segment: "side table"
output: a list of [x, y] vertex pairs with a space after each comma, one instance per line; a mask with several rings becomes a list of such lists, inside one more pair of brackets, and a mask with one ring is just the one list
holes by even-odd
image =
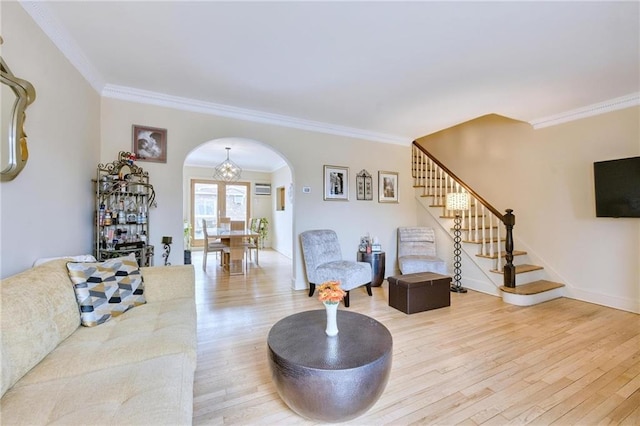
[[363, 252], [357, 252], [357, 261], [362, 262], [366, 262], [370, 264], [372, 268], [372, 277], [371, 286], [376, 287], [380, 286], [384, 280], [385, 276], [385, 252], [381, 251], [382, 252], [373, 252], [369, 253]]

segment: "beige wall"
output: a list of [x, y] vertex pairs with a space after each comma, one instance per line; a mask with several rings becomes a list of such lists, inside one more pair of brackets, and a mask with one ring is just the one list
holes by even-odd
[[[157, 192], [158, 209], [153, 212], [151, 240], [156, 243], [162, 235], [172, 235], [175, 241], [181, 241], [184, 200], [183, 165], [187, 153], [202, 143], [220, 137], [236, 136], [254, 139], [271, 147], [287, 160], [295, 188], [291, 227], [294, 287], [306, 287], [296, 235], [306, 229], [327, 227], [339, 231], [344, 256], [353, 259], [359, 236], [367, 232], [379, 236], [387, 255], [387, 276], [395, 272], [395, 231], [398, 226], [421, 223], [410, 178], [409, 147], [384, 144], [116, 100], [100, 98], [33, 22], [17, 2], [0, 2], [3, 39], [2, 55], [15, 74], [32, 82], [38, 96], [27, 112], [26, 130], [29, 137], [30, 161], [15, 181], [0, 184], [0, 274], [4, 277], [29, 267], [36, 258], [91, 252], [93, 237], [93, 199], [91, 182], [98, 162], [113, 162], [119, 150], [131, 150], [131, 124], [168, 128], [168, 164], [145, 163]], [[516, 237], [567, 285], [570, 297], [640, 312], [640, 220], [595, 218], [592, 167], [594, 161], [640, 155], [640, 110], [636, 107], [534, 131], [525, 124], [491, 120], [462, 127], [449, 135], [437, 134], [430, 137], [426, 147], [500, 210], [513, 207], [517, 216]], [[400, 172], [400, 204], [380, 204], [375, 201], [355, 201], [354, 174], [365, 167], [376, 178], [378, 169]], [[322, 201], [322, 165], [349, 166], [351, 182], [349, 202]], [[301, 192], [303, 185], [311, 188], [309, 195]], [[278, 244], [288, 237], [277, 234]]]
[[[269, 225], [271, 243], [271, 247], [289, 258], [293, 258], [294, 242], [294, 238], [292, 234], [293, 224], [293, 215], [295, 199], [295, 193], [292, 189], [292, 175], [289, 167], [283, 167], [273, 173], [272, 188], [272, 218]], [[284, 210], [276, 210], [277, 196], [278, 188], [284, 188], [285, 192]]]
[[512, 207], [516, 216], [515, 236], [517, 249], [525, 249], [544, 264], [545, 268], [567, 285], [567, 293], [571, 297], [640, 313], [640, 218], [595, 218], [593, 162], [640, 155], [640, 108], [634, 107], [537, 130], [526, 124], [496, 116], [487, 116], [420, 139], [422, 145], [501, 212]]
[[[410, 178], [410, 147], [379, 143], [276, 126], [112, 99], [102, 98], [101, 161], [108, 161], [114, 158], [120, 150], [131, 150], [131, 125], [138, 124], [168, 129], [168, 152], [166, 164], [144, 163], [144, 167], [149, 173], [157, 195], [158, 208], [153, 211], [150, 241], [157, 242], [164, 235], [172, 235], [175, 241], [181, 241], [183, 217], [183, 164], [187, 154], [197, 146], [207, 141], [225, 137], [239, 137], [254, 140], [268, 146], [283, 157], [289, 166], [292, 180], [296, 189], [292, 213], [290, 237], [278, 230], [272, 235], [278, 247], [285, 245], [287, 237], [291, 239], [293, 246], [291, 254], [293, 259], [292, 281], [295, 288], [302, 289], [307, 287], [301, 260], [297, 235], [305, 229], [333, 228], [339, 233], [344, 257], [355, 259], [359, 237], [369, 232], [380, 237], [383, 247], [387, 252], [387, 274], [394, 273], [396, 252], [395, 234], [397, 226], [416, 223], [416, 203]], [[378, 170], [399, 171], [400, 204], [381, 204], [376, 201], [355, 201], [355, 174], [363, 168], [376, 177]], [[324, 164], [350, 167], [350, 202], [323, 201], [323, 168]], [[289, 187], [289, 178], [274, 172], [274, 182]], [[302, 186], [310, 186], [311, 193], [302, 194]], [[174, 250], [181, 252], [183, 247], [174, 246]], [[156, 253], [156, 264], [161, 260]]]
[[0, 183], [0, 275], [4, 277], [30, 267], [36, 258], [89, 253], [92, 249], [93, 200], [91, 179], [95, 177], [100, 139], [100, 100], [99, 96], [28, 16], [18, 2], [1, 2], [2, 57], [15, 75], [31, 82], [36, 89], [36, 100], [27, 110], [25, 128], [28, 137], [29, 159], [23, 171], [13, 181]]
[[[166, 164], [140, 163], [149, 173], [157, 194], [158, 207], [152, 214], [150, 241], [156, 244], [163, 235], [171, 235], [175, 241], [182, 241], [183, 208], [185, 196], [183, 188], [183, 164], [187, 153], [205, 141], [230, 136], [246, 137], [267, 145], [282, 156], [290, 166], [290, 178], [278, 171], [273, 175], [287, 187], [292, 181], [296, 189], [291, 220], [291, 231], [277, 230], [273, 237], [281, 248], [291, 239], [293, 261], [292, 280], [296, 288], [306, 288], [297, 236], [302, 230], [314, 228], [334, 228], [340, 236], [345, 258], [355, 258], [359, 237], [367, 232], [378, 235], [387, 253], [387, 272], [393, 274], [395, 265], [395, 230], [398, 225], [416, 223], [415, 205], [410, 178], [409, 147], [310, 132], [104, 98], [100, 97], [70, 64], [17, 3], [2, 1], [2, 35], [5, 39], [2, 55], [16, 75], [31, 80], [37, 92], [37, 99], [28, 109], [26, 130], [29, 136], [30, 160], [22, 174], [13, 181], [0, 185], [2, 276], [7, 276], [27, 268], [38, 258], [91, 252], [93, 239], [93, 196], [91, 183], [98, 163], [114, 161], [119, 151], [131, 151], [131, 124], [141, 124], [168, 129], [168, 158]], [[355, 200], [355, 173], [364, 168], [375, 176], [378, 170], [391, 170], [400, 172], [400, 204], [388, 204]], [[322, 201], [322, 168], [324, 164], [350, 167], [350, 202]], [[302, 186], [312, 187], [309, 194], [301, 193]], [[162, 263], [160, 249], [154, 262]], [[173, 251], [179, 253], [183, 249], [174, 244]]]

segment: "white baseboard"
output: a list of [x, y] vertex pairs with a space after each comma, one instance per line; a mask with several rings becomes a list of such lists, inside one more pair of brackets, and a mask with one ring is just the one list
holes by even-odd
[[482, 281], [462, 278], [461, 283], [462, 286], [468, 289], [476, 291], [490, 295], [500, 297], [502, 292], [491, 282], [487, 281]]
[[640, 301], [629, 298], [625, 298], [587, 291], [574, 288], [570, 286], [566, 286], [566, 297], [582, 301], [609, 307], [634, 313], [640, 314]]
[[308, 285], [305, 280], [298, 280], [298, 282], [295, 278], [291, 278], [291, 288], [294, 290], [307, 290], [309, 286]]

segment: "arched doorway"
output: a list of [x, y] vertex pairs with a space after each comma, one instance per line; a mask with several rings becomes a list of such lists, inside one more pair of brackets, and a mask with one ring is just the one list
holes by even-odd
[[[293, 186], [293, 174], [290, 164], [284, 156], [267, 144], [260, 141], [244, 138], [226, 137], [203, 142], [188, 154], [183, 165], [183, 217], [192, 227], [193, 246], [196, 251], [202, 244], [201, 221], [227, 215], [233, 207], [231, 214], [265, 218], [269, 227], [265, 247], [273, 249], [292, 259], [293, 199], [291, 193]], [[227, 147], [231, 148], [228, 152], [230, 160], [237, 164], [242, 170], [240, 179], [233, 183], [218, 182], [214, 176], [215, 167], [227, 158]], [[270, 193], [266, 193], [265, 188], [271, 188]]]

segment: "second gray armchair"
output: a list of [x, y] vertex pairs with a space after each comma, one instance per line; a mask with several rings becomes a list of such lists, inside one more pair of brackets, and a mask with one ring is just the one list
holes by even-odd
[[406, 274], [422, 272], [433, 272], [445, 275], [447, 274], [447, 266], [445, 261], [437, 256], [435, 234], [433, 229], [428, 227], [400, 227], [398, 230], [398, 250], [397, 255], [399, 267], [401, 274]]

